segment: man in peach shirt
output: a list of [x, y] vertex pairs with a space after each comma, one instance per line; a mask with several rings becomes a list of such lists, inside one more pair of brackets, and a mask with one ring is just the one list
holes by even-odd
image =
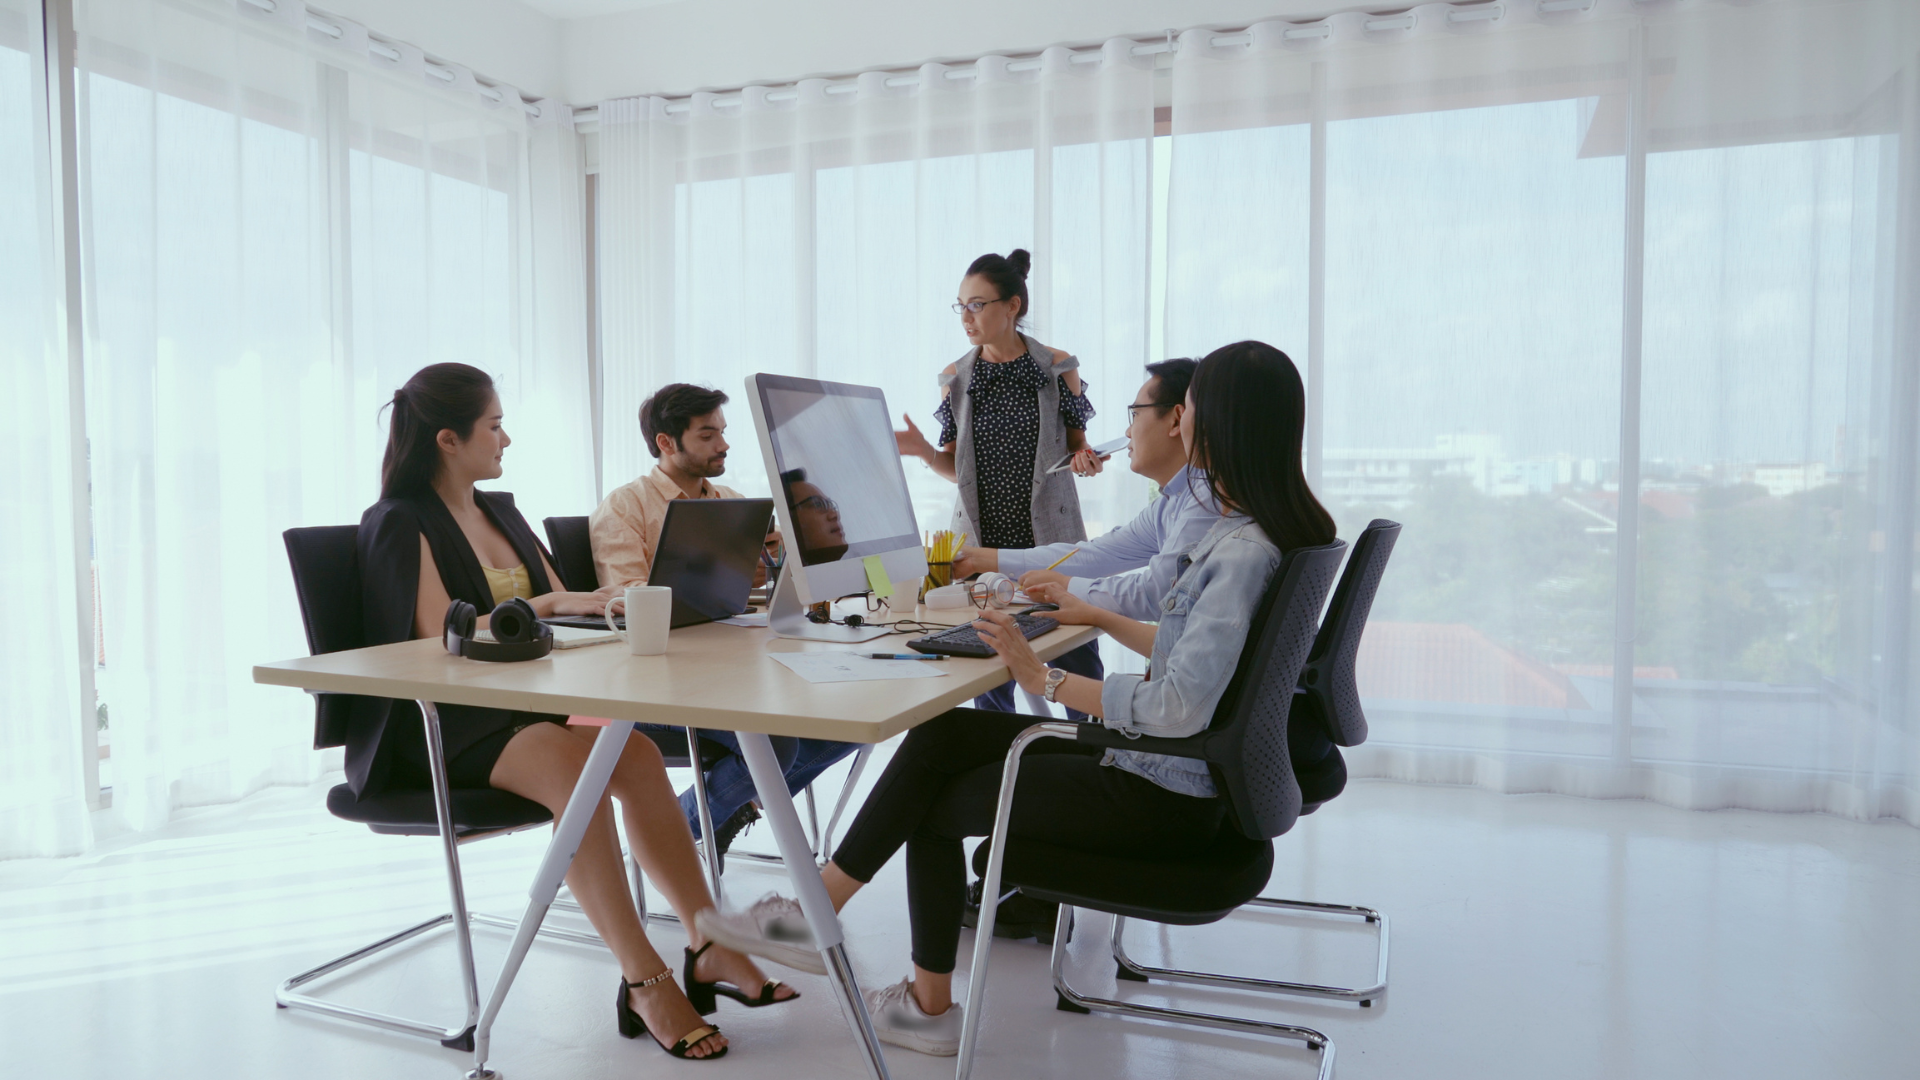
[[742, 498], [738, 491], [708, 481], [724, 474], [729, 445], [725, 438], [726, 422], [721, 406], [729, 400], [724, 392], [677, 382], [664, 387], [640, 406], [639, 421], [651, 453], [660, 462], [651, 472], [610, 492], [589, 518], [592, 551], [600, 586], [646, 584], [669, 503], [677, 498]]
[[[651, 472], [610, 492], [589, 518], [590, 542], [600, 585], [624, 586], [647, 583], [669, 503], [678, 498], [742, 498], [737, 491], [709, 481], [724, 474], [729, 445], [725, 437], [726, 421], [721, 407], [730, 399], [722, 391], [677, 382], [662, 388], [640, 405], [639, 422], [650, 451], [659, 462]], [[760, 815], [753, 804], [754, 788], [732, 732], [702, 729], [702, 739], [730, 746], [736, 753], [716, 763], [705, 777], [718, 847], [723, 853], [735, 837]], [[829, 765], [857, 749], [851, 744], [822, 740], [775, 737], [770, 740], [791, 790], [797, 793]], [[691, 789], [679, 798], [694, 836], [701, 836]]]

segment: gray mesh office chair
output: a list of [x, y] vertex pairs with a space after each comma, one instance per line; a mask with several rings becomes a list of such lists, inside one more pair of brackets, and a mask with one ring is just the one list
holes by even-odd
[[[1172, 925], [1201, 925], [1219, 921], [1255, 899], [1270, 877], [1273, 861], [1272, 839], [1289, 831], [1306, 804], [1295, 760], [1313, 763], [1305, 777], [1316, 789], [1307, 796], [1324, 802], [1327, 757], [1339, 754], [1319, 724], [1293, 722], [1295, 691], [1313, 648], [1320, 611], [1335, 578], [1345, 543], [1288, 551], [1262, 599], [1238, 666], [1206, 732], [1185, 738], [1130, 737], [1095, 724], [1039, 723], [1025, 730], [1008, 751], [993, 831], [986, 845], [985, 896], [999, 896], [1003, 883], [1017, 885], [1025, 895], [1060, 904], [1052, 955], [1053, 980], [1061, 1008], [1071, 1011], [1102, 1011], [1297, 1040], [1320, 1053], [1320, 1080], [1331, 1077], [1335, 1048], [1325, 1034], [1307, 1027], [1094, 996], [1074, 988], [1065, 977], [1065, 957], [1075, 906]], [[1096, 745], [1205, 760], [1230, 811], [1218, 835], [1176, 861], [1127, 858], [1008, 837], [1008, 822], [1022, 753], [1040, 738], [1067, 738]], [[997, 905], [983, 905], [976, 935], [957, 1077], [967, 1080], [976, 1051]]]
[[[1289, 724], [1318, 729], [1337, 747], [1358, 746], [1366, 740], [1367, 728], [1356, 681], [1357, 653], [1372, 604], [1402, 526], [1377, 518], [1364, 529], [1353, 546], [1295, 690]], [[1142, 982], [1157, 980], [1356, 1001], [1365, 1008], [1386, 991], [1390, 930], [1386, 915], [1369, 907], [1261, 897], [1249, 901], [1246, 906], [1361, 919], [1378, 927], [1376, 974], [1370, 986], [1346, 987], [1253, 978], [1145, 965], [1130, 958], [1124, 947], [1125, 916], [1115, 917], [1111, 944], [1118, 979]], [[1302, 792], [1301, 815], [1310, 814], [1343, 791], [1346, 779], [1344, 762], [1336, 751], [1315, 762], [1293, 761]]]

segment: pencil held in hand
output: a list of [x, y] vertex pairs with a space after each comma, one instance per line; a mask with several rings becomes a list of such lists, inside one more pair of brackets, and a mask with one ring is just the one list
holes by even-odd
[[1079, 550], [1075, 548], [1062, 557], [1043, 569], [1047, 571], [1053, 570], [1075, 555]]

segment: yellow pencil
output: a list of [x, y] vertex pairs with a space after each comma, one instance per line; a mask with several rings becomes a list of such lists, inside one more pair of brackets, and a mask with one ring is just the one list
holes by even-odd
[[1049, 571], [1054, 569], [1072, 557], [1077, 553], [1078, 549], [1076, 548], [1067, 553], [1044, 569]]

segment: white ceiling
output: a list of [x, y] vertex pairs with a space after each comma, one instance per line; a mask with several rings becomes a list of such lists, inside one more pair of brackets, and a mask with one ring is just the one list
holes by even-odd
[[558, 19], [570, 19], [617, 13], [681, 2], [690, 2], [690, 0], [520, 0], [523, 4], [551, 18]]

